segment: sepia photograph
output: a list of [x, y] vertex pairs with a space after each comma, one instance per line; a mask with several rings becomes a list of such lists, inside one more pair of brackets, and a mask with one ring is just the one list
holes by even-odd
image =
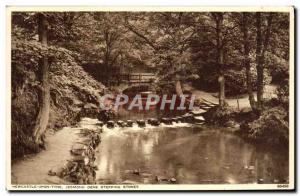
[[294, 68], [294, 7], [124, 7], [13, 7], [7, 6], [7, 54], [9, 58], [6, 65], [8, 91], [7, 106], [7, 186], [8, 190], [31, 190], [141, 191], [212, 190], [295, 190], [295, 173]]

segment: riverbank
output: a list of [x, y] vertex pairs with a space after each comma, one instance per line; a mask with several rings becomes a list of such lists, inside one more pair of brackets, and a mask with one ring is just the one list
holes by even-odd
[[[129, 184], [136, 183], [145, 184], [186, 183], [190, 184], [239, 183], [286, 183], [288, 163], [286, 157], [278, 155], [246, 142], [227, 128], [203, 125], [196, 125], [188, 123], [175, 123], [171, 125], [161, 124], [157, 127], [148, 124], [144, 127], [140, 127], [136, 124], [132, 127], [120, 127], [108, 128], [105, 124], [102, 128], [101, 142], [95, 153], [95, 165], [97, 169], [94, 183], [82, 182], [78, 184], [109, 184], [113, 183], [122, 184]], [[95, 130], [99, 128], [99, 121], [95, 119], [84, 118], [76, 127], [67, 127], [48, 137], [48, 148], [40, 153], [14, 163], [12, 167], [12, 184], [71, 184], [69, 180], [65, 180], [55, 175], [49, 175], [49, 170], [53, 171], [64, 166], [72, 157], [70, 151], [75, 143], [82, 140], [81, 134], [83, 130]]]
[[87, 129], [93, 130], [98, 129], [97, 120], [91, 120], [83, 119], [79, 123], [77, 127], [66, 127], [54, 133], [48, 133], [47, 138], [47, 149], [40, 152], [41, 153], [26, 156], [25, 158], [14, 161], [11, 168], [12, 178], [11, 180], [12, 184], [70, 184], [70, 182], [63, 179], [56, 175], [48, 175], [50, 170], [58, 170], [64, 166], [67, 162], [73, 159], [72, 155], [70, 151], [75, 143], [82, 140], [81, 134], [82, 130]]

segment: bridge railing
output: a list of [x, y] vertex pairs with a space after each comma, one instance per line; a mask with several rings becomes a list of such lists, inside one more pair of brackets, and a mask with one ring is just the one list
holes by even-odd
[[111, 80], [110, 78], [107, 82], [110, 84], [120, 84], [123, 82], [127, 82], [131, 84], [138, 84], [136, 83], [144, 84], [151, 83], [153, 82], [155, 78], [155, 74], [151, 73], [134, 73], [132, 74], [115, 74], [110, 76]]

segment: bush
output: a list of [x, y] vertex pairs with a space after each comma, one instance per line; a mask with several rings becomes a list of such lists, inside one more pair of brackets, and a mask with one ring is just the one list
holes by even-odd
[[280, 85], [282, 81], [283, 81], [288, 78], [289, 78], [289, 68], [288, 63], [286, 64], [270, 64], [270, 65], [269, 69], [272, 76], [272, 83], [274, 84], [278, 84]]
[[16, 96], [12, 99], [11, 112], [12, 112], [11, 117], [12, 118], [11, 123], [11, 155], [13, 159], [29, 153], [35, 152], [39, 151], [38, 147], [35, 143], [32, 138], [32, 134], [31, 130], [33, 129], [36, 115], [38, 111], [36, 106], [37, 104], [37, 94], [35, 89], [24, 88], [21, 95], [17, 97], [16, 93], [12, 93]]
[[282, 81], [278, 87], [276, 91], [277, 97], [279, 102], [287, 109], [288, 109], [289, 103], [289, 81], [290, 80], [286, 79]]
[[[50, 129], [57, 130], [63, 127], [72, 125], [79, 121], [83, 111], [83, 105], [89, 103], [99, 105], [99, 99], [101, 92], [105, 87], [95, 80], [82, 69], [77, 63], [71, 66], [65, 65], [56, 65], [59, 72], [54, 72], [55, 70], [51, 70], [50, 74], [51, 95], [49, 121], [47, 128]], [[30, 75], [36, 76], [35, 71], [17, 72], [16, 70], [16, 66], [12, 66], [12, 77], [21, 76], [25, 78], [24, 82], [16, 79], [12, 81], [12, 105], [11, 103], [12, 118], [11, 149], [12, 157], [13, 159], [27, 154], [39, 152], [40, 148], [33, 140], [32, 133], [38, 112], [38, 100], [36, 82], [35, 77], [29, 78]], [[19, 70], [25, 70], [25, 67], [19, 65]]]
[[248, 136], [249, 138], [254, 140], [268, 143], [277, 145], [278, 144], [286, 144], [288, 143], [289, 133], [289, 128], [287, 118], [287, 112], [283, 107], [279, 106], [277, 107], [265, 110], [257, 120], [255, 120], [248, 125], [249, 129], [248, 132]]
[[205, 121], [211, 124], [217, 125], [224, 126], [230, 121], [235, 119], [235, 113], [232, 108], [227, 107], [223, 107], [217, 106], [208, 110], [204, 115]]

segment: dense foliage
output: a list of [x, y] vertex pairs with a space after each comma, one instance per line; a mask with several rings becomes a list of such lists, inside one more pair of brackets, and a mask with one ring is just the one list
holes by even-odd
[[[99, 104], [99, 96], [105, 87], [95, 80], [78, 65], [78, 61], [76, 61], [77, 53], [64, 47], [57, 45], [53, 37], [48, 46], [42, 45], [38, 40], [36, 25], [36, 14], [30, 13], [14, 13], [12, 24], [12, 138], [12, 157], [15, 158], [30, 153], [39, 151], [40, 147], [33, 141], [32, 134], [32, 130], [35, 124], [35, 119], [37, 115], [39, 106], [38, 97], [38, 92], [41, 88], [41, 84], [39, 80], [39, 60], [44, 56], [48, 56], [50, 63], [50, 89], [51, 99], [50, 116], [48, 128], [56, 130], [62, 127], [74, 123], [79, 120], [84, 105], [90, 103]], [[46, 16], [50, 18], [55, 18], [57, 23], [52, 22], [50, 25], [50, 29], [53, 28], [51, 25], [59, 25], [60, 17], [50, 13]]]
[[288, 144], [289, 136], [288, 115], [285, 109], [279, 106], [275, 107], [266, 109], [257, 120], [255, 120], [248, 125], [248, 138], [252, 139], [259, 142], [268, 143], [272, 145], [286, 145]]
[[[40, 149], [32, 139], [32, 130], [41, 107], [39, 95], [43, 88], [40, 70], [42, 66], [41, 60], [46, 59], [49, 64], [49, 79], [51, 100], [50, 117], [47, 128], [56, 129], [73, 123], [79, 119], [85, 108], [96, 108], [99, 103], [99, 96], [104, 92], [105, 88], [101, 83], [109, 85], [111, 80], [114, 81], [119, 73], [144, 72], [154, 72], [158, 78], [154, 81], [154, 88], [159, 92], [177, 93], [181, 90], [181, 82], [193, 82], [195, 87], [203, 90], [216, 92], [221, 89], [220, 78], [225, 78], [224, 87], [226, 96], [235, 96], [246, 92], [252, 99], [254, 91], [258, 91], [256, 103], [250, 102], [253, 110], [257, 110], [261, 116], [257, 122], [261, 123], [261, 127], [251, 127], [253, 135], [263, 135], [268, 132], [266, 127], [274, 125], [275, 117], [263, 111], [264, 100], [261, 100], [264, 85], [271, 83], [278, 85], [277, 94], [277, 100], [284, 109], [288, 110], [289, 84], [289, 15], [285, 13], [256, 13], [220, 12], [216, 13], [202, 12], [76, 12], [43, 13], [17, 12], [12, 14], [12, 49], [11, 54], [12, 68], [12, 145], [20, 148], [13, 148], [13, 158]], [[232, 111], [226, 107], [221, 106], [211, 112], [211, 120], [222, 124], [232, 119]], [[46, 18], [48, 29], [44, 30], [47, 34], [47, 44], [41, 42], [38, 18], [41, 14]], [[281, 121], [284, 115], [275, 112], [274, 116]]]

